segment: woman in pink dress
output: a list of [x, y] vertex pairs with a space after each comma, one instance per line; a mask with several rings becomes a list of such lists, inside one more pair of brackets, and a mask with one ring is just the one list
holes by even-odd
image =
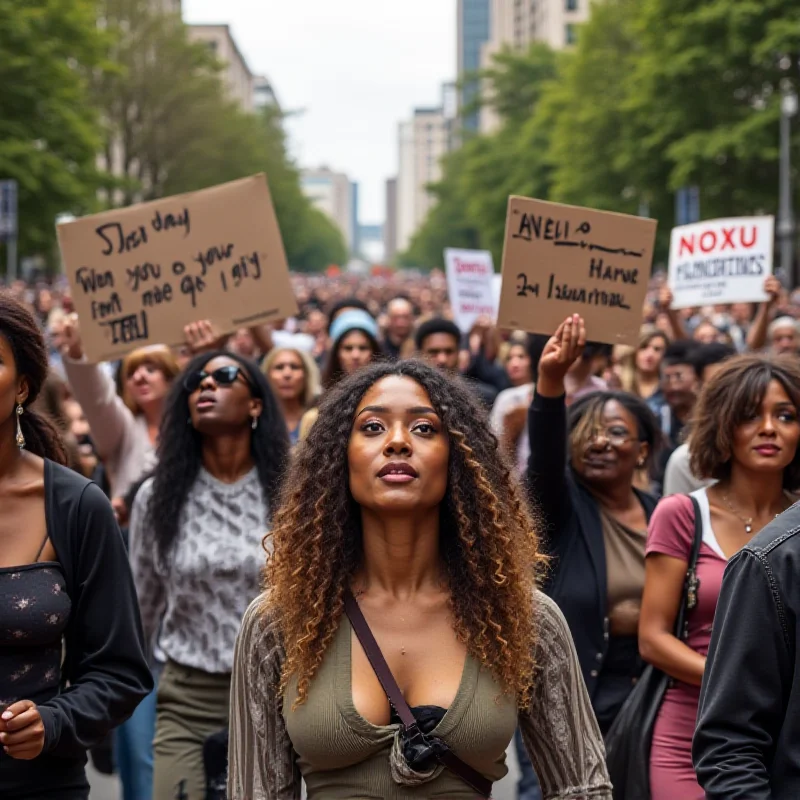
[[686, 633], [680, 640], [673, 633], [695, 531], [695, 514], [690, 497], [677, 494], [662, 500], [650, 521], [646, 551], [646, 576], [639, 627], [639, 646], [642, 657], [674, 679], [664, 698], [654, 729], [650, 763], [651, 800], [703, 800], [704, 794], [697, 781], [690, 756], [700, 690], [716, 606], [726, 561], [747, 544], [758, 531], [792, 504], [787, 493], [800, 487], [800, 368], [795, 360], [774, 360], [756, 356], [743, 356], [732, 359], [706, 384], [698, 403], [690, 446], [692, 473], [717, 483], [693, 493], [701, 512], [702, 540], [697, 565], [699, 584], [696, 607], [689, 612]]

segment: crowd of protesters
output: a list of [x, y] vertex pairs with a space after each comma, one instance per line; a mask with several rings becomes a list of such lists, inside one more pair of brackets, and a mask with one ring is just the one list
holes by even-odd
[[[0, 758], [2, 797], [86, 800], [85, 752], [102, 771], [119, 773], [125, 800], [223, 798], [246, 800], [296, 798], [304, 779], [310, 798], [431, 796], [472, 797], [505, 775], [505, 750], [514, 738], [521, 768], [519, 798], [611, 797], [634, 798], [636, 781], [645, 781], [654, 800], [800, 797], [800, 752], [793, 734], [796, 590], [791, 581], [797, 510], [789, 511], [800, 483], [800, 297], [769, 277], [764, 303], [675, 310], [663, 274], [652, 278], [636, 347], [598, 343], [577, 314], [547, 336], [500, 330], [486, 317], [462, 331], [453, 320], [443, 273], [293, 277], [298, 317], [221, 336], [203, 319], [186, 327], [184, 347], [140, 347], [115, 364], [88, 364], [68, 288], [62, 281], [18, 282], [0, 292]], [[388, 702], [362, 649], [351, 644], [351, 591], [429, 745], [459, 757], [416, 759], [401, 736], [402, 709]], [[654, 676], [666, 676], [646, 731], [645, 694]], [[621, 763], [619, 752], [647, 740], [646, 764]], [[510, 702], [495, 702], [498, 683]]]

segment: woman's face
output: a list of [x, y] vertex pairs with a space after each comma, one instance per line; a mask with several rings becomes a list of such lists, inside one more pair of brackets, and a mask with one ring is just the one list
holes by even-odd
[[280, 399], [284, 401], [302, 400], [305, 387], [305, 373], [302, 359], [298, 353], [286, 350], [279, 353], [273, 362], [270, 371], [269, 378], [274, 389]]
[[693, 337], [694, 341], [704, 344], [708, 344], [716, 342], [719, 336], [719, 332], [717, 328], [710, 323], [703, 323], [696, 329]]
[[348, 446], [349, 486], [354, 499], [362, 508], [377, 514], [416, 514], [437, 508], [443, 500], [447, 489], [450, 446], [448, 437], [426, 391], [414, 379], [390, 375], [374, 384], [358, 404]]
[[128, 394], [139, 409], [162, 402], [169, 390], [170, 383], [162, 370], [154, 361], [143, 361], [126, 377], [126, 387]]
[[0, 333], [0, 428], [10, 422], [13, 431], [16, 427], [16, 406], [27, 398], [28, 391], [26, 381], [18, 375], [16, 364], [10, 342]]
[[658, 335], [651, 339], [643, 346], [638, 349], [636, 355], [636, 368], [640, 373], [651, 374], [657, 374], [660, 368], [661, 363], [666, 347], [666, 341]]
[[573, 454], [573, 466], [586, 483], [600, 487], [610, 487], [622, 484], [630, 484], [637, 468], [648, 456], [647, 444], [639, 441], [638, 425], [634, 416], [615, 400], [610, 400], [605, 404], [598, 428], [581, 451]]
[[[209, 361], [200, 369], [205, 375], [195, 391], [190, 394], [188, 399], [191, 420], [194, 428], [203, 435], [223, 435], [241, 431], [252, 425], [253, 417], [261, 414], [263, 405], [260, 399], [253, 397], [247, 374], [237, 360], [224, 356], [218, 356]], [[218, 384], [213, 375], [214, 371], [227, 366], [238, 368], [239, 372], [231, 384]]]
[[756, 472], [783, 471], [794, 459], [800, 438], [800, 424], [798, 420], [798, 411], [781, 383], [773, 379], [768, 386], [760, 407], [752, 417], [738, 426], [734, 431], [732, 460], [747, 469]]
[[342, 338], [338, 347], [338, 356], [342, 369], [346, 375], [350, 375], [360, 368], [369, 364], [372, 358], [372, 349], [370, 341], [366, 334], [360, 331], [351, 331]]
[[530, 358], [525, 347], [521, 345], [515, 345], [510, 348], [506, 369], [509, 378], [514, 386], [520, 386], [532, 381]]

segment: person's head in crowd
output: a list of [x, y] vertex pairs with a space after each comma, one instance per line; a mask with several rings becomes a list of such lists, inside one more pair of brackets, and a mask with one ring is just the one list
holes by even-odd
[[251, 332], [248, 328], [239, 328], [232, 334], [227, 343], [227, 349], [245, 358], [255, 359], [259, 356], [259, 352], [257, 344]]
[[637, 350], [634, 346], [618, 344], [613, 347], [611, 360], [608, 367], [602, 376], [610, 390], [620, 390], [638, 394], [636, 390], [636, 370], [635, 363]]
[[768, 339], [772, 353], [776, 355], [797, 355], [800, 350], [800, 323], [792, 317], [784, 316], [776, 319], [768, 326]]
[[308, 312], [306, 323], [306, 332], [310, 335], [317, 337], [325, 334], [327, 327], [327, 319], [324, 313], [319, 308], [315, 308]]
[[692, 472], [703, 480], [728, 481], [736, 471], [747, 479], [766, 473], [782, 473], [784, 488], [793, 492], [800, 488], [800, 420], [800, 363], [793, 359], [746, 355], [729, 359], [709, 379], [700, 395], [696, 409], [694, 429], [689, 443]]
[[669, 338], [665, 333], [655, 328], [649, 327], [642, 331], [635, 354], [635, 368], [637, 377], [648, 379], [658, 378], [663, 358], [669, 345]]
[[576, 401], [569, 409], [570, 450], [571, 464], [581, 481], [595, 494], [607, 495], [630, 490], [637, 472], [649, 468], [661, 443], [661, 433], [656, 417], [644, 401], [630, 393], [617, 391], [596, 391]]
[[341, 378], [352, 373], [376, 359], [380, 358], [381, 350], [378, 340], [379, 334], [378, 326], [374, 318], [364, 310], [353, 308], [338, 313], [331, 326], [329, 333], [332, 344], [322, 378], [323, 387], [327, 390], [337, 383]]
[[[48, 351], [39, 323], [27, 307], [7, 292], [0, 290], [0, 440], [4, 443], [3, 447], [16, 444], [17, 430], [18, 425], [24, 440], [24, 448], [34, 454], [63, 464], [68, 461], [57, 427], [46, 417], [33, 408], [49, 374]], [[3, 450], [7, 454], [13, 450]]]
[[320, 391], [320, 376], [318, 366], [306, 351], [290, 348], [274, 348], [267, 356], [262, 366], [262, 371], [266, 375], [279, 402], [285, 411], [289, 409], [307, 409], [312, 405]]
[[387, 336], [394, 345], [398, 346], [405, 342], [412, 333], [414, 321], [414, 307], [406, 297], [396, 297], [387, 304], [386, 313], [386, 328]]
[[134, 415], [142, 414], [149, 419], [159, 419], [165, 399], [174, 380], [181, 371], [169, 347], [161, 345], [153, 345], [135, 350], [124, 358], [120, 370], [120, 378], [123, 400]]
[[461, 331], [454, 322], [441, 318], [433, 318], [420, 325], [415, 334], [415, 343], [420, 356], [441, 371], [456, 373], [458, 369], [461, 338]]
[[700, 344], [709, 344], [719, 340], [720, 332], [716, 326], [708, 319], [702, 321], [695, 329], [692, 337], [694, 341]]
[[272, 554], [267, 561], [267, 603], [275, 615], [287, 653], [283, 679], [292, 679], [294, 704], [303, 704], [340, 621], [344, 592], [391, 550], [391, 531], [410, 530], [414, 538], [408, 543], [430, 569], [441, 569], [442, 586], [452, 593], [451, 608], [455, 630], [461, 631], [470, 653], [506, 688], [523, 698], [529, 695], [532, 669], [530, 643], [534, 621], [529, 602], [543, 558], [539, 553], [535, 527], [477, 402], [460, 382], [418, 360], [376, 364], [347, 378], [322, 400], [314, 432], [300, 447], [283, 484], [282, 498], [266, 543], [272, 542]]
[[79, 403], [71, 398], [64, 401], [64, 412], [69, 424], [69, 430], [77, 443], [80, 462], [80, 471], [86, 477], [91, 477], [98, 465], [98, 459], [89, 424]]
[[696, 355], [699, 347], [697, 343], [685, 340], [673, 342], [667, 347], [661, 364], [662, 386], [666, 401], [672, 410], [681, 415], [687, 415], [694, 406], [700, 388], [701, 376], [696, 360]]
[[48, 316], [47, 323], [47, 331], [50, 347], [56, 351], [60, 351], [64, 344], [64, 327], [67, 315], [63, 309], [59, 308], [54, 308]]
[[40, 319], [44, 322], [55, 307], [55, 303], [52, 292], [47, 288], [41, 288], [37, 294], [35, 304], [36, 309]]
[[166, 401], [159, 437], [158, 456], [150, 508], [157, 511], [150, 516], [160, 559], [166, 564], [180, 528], [179, 517], [189, 492], [206, 460], [224, 452], [226, 457], [244, 450], [256, 467], [268, 506], [274, 508], [277, 501], [278, 484], [288, 459], [289, 445], [287, 429], [277, 401], [266, 378], [253, 361], [224, 350], [218, 350], [196, 356], [173, 386]]
[[512, 339], [509, 345], [504, 358], [504, 366], [511, 385], [516, 387], [528, 384], [533, 381], [531, 358], [528, 347], [527, 336], [523, 334]]
[[731, 345], [721, 342], [715, 342], [697, 347], [694, 353], [694, 363], [701, 382], [704, 383], [712, 378], [715, 373], [722, 367], [723, 363], [737, 354], [736, 348]]
[[743, 328], [747, 328], [751, 323], [755, 314], [754, 304], [750, 303], [732, 303], [729, 308], [729, 313], [734, 323]]
[[350, 296], [337, 301], [330, 308], [328, 315], [328, 327], [329, 335], [334, 338], [331, 332], [331, 328], [336, 319], [342, 314], [354, 310], [359, 310], [371, 316], [368, 305], [362, 300], [354, 296]]

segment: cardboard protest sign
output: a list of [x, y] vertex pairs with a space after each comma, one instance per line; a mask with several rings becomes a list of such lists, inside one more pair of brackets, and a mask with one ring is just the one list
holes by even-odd
[[668, 283], [674, 295], [673, 308], [680, 308], [740, 302], [760, 302], [768, 299], [763, 289], [764, 279], [773, 272], [773, 257], [774, 218], [769, 216], [719, 219], [676, 227], [671, 231]]
[[216, 187], [97, 214], [58, 226], [58, 239], [81, 328], [87, 358], [94, 362], [115, 359], [138, 347], [159, 343], [174, 345], [182, 343], [185, 324], [207, 318], [221, 333], [291, 316], [297, 313], [284, 250], [265, 176], [261, 174]]
[[525, 330], [532, 333], [551, 334], [569, 314], [577, 313], [585, 318], [589, 339], [614, 344], [637, 344], [651, 269], [657, 224], [654, 220], [513, 196], [509, 198], [502, 270], [503, 278], [498, 323], [501, 328]]
[[448, 293], [455, 322], [462, 331], [468, 333], [479, 316], [487, 315], [494, 319], [497, 309], [494, 298], [493, 285], [494, 270], [491, 252], [485, 251], [478, 251], [447, 248], [444, 252]]

